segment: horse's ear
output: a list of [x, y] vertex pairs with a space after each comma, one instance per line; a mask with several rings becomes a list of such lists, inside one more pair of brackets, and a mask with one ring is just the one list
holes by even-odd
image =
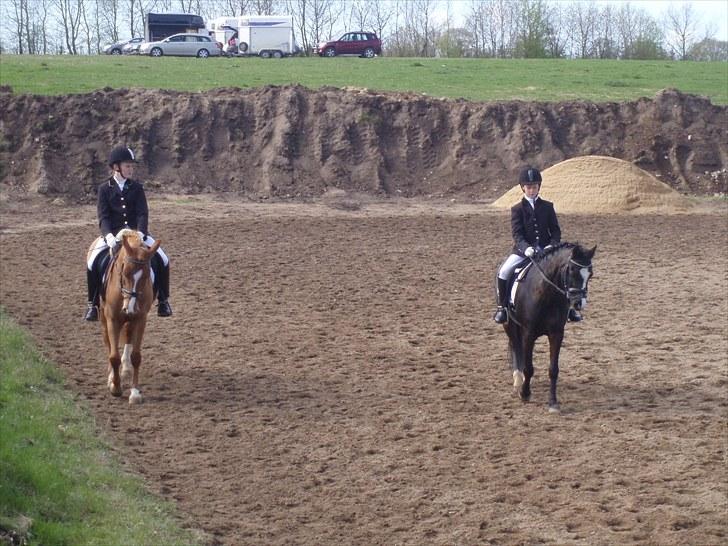
[[152, 256], [156, 252], [159, 247], [161, 243], [161, 241], [159, 240], [155, 240], [155, 241], [152, 245], [149, 250], [149, 252]]
[[132, 253], [132, 250], [127, 238], [126, 234], [122, 234], [122, 244], [123, 246], [129, 254]]
[[596, 251], [597, 247], [597, 245], [596, 245], [590, 249], [587, 254], [590, 260], [592, 259]]

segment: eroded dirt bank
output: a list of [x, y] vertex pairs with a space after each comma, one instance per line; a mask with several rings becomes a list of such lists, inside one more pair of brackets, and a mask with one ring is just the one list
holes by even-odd
[[139, 175], [152, 193], [156, 189], [179, 193], [234, 192], [253, 198], [302, 198], [320, 195], [332, 188], [386, 196], [433, 196], [454, 195], [491, 201], [511, 187], [516, 172], [526, 162], [543, 168], [580, 155], [605, 155], [633, 162], [680, 191], [698, 194], [725, 192], [728, 187], [727, 109], [704, 98], [667, 90], [651, 98], [620, 104], [580, 102], [547, 103], [505, 102], [481, 103], [347, 89], [326, 88], [314, 91], [298, 86], [270, 87], [251, 90], [220, 89], [200, 94], [141, 89], [103, 90], [88, 94], [54, 97], [0, 93], [0, 189], [5, 192], [30, 192], [82, 201], [93, 199], [94, 186], [107, 174], [106, 158], [111, 145], [124, 142], [138, 150], [142, 163]]

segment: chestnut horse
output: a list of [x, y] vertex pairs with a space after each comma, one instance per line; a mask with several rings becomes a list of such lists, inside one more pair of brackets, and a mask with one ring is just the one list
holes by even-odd
[[544, 335], [548, 336], [550, 352], [550, 364], [548, 373], [550, 381], [549, 412], [558, 413], [560, 409], [556, 394], [559, 371], [559, 357], [568, 311], [571, 306], [579, 310], [586, 305], [589, 281], [593, 273], [592, 259], [597, 248], [586, 249], [578, 244], [562, 243], [531, 259], [532, 265], [520, 282], [516, 292], [514, 306], [509, 310], [508, 321], [503, 325], [508, 338], [514, 384], [520, 398], [525, 402], [529, 400], [531, 395], [530, 383], [534, 372], [533, 363], [533, 350], [537, 338]]
[[[135, 230], [123, 229], [116, 237], [121, 240], [120, 249], [113, 260], [107, 273], [105, 286], [99, 311], [104, 342], [107, 349], [109, 362], [107, 383], [112, 395], [122, 396], [122, 378], [127, 380], [132, 374], [131, 392], [129, 398], [129, 404], [141, 403], [142, 398], [139, 388], [139, 369], [142, 360], [141, 348], [148, 312], [152, 306], [154, 297], [150, 262], [160, 244], [158, 240], [149, 248], [144, 245]], [[123, 344], [123, 353], [120, 357], [119, 341]]]

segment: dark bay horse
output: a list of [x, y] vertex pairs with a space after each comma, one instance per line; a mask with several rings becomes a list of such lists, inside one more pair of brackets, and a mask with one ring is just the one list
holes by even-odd
[[531, 260], [532, 264], [516, 291], [514, 306], [509, 310], [508, 321], [503, 325], [509, 339], [509, 349], [515, 387], [522, 401], [528, 401], [531, 395], [530, 382], [534, 374], [533, 361], [533, 351], [536, 340], [543, 335], [548, 336], [550, 352], [549, 378], [550, 382], [549, 412], [560, 412], [556, 391], [559, 370], [559, 355], [569, 308], [573, 305], [578, 311], [586, 304], [589, 281], [593, 274], [592, 259], [596, 250], [596, 246], [588, 250], [578, 244], [562, 243], [548, 250]]
[[[132, 374], [131, 392], [129, 398], [129, 404], [141, 403], [142, 397], [139, 389], [138, 374], [142, 359], [141, 348], [148, 312], [152, 306], [154, 295], [152, 283], [150, 262], [161, 242], [157, 241], [149, 248], [143, 244], [137, 232], [132, 230], [122, 230], [117, 237], [121, 239], [121, 247], [110, 265], [100, 307], [100, 320], [109, 362], [107, 383], [112, 395], [122, 396], [122, 378], [127, 380]], [[123, 353], [120, 357], [119, 342], [123, 343]]]

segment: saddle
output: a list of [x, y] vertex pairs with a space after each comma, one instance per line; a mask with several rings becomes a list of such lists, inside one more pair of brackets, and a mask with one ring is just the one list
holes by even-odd
[[515, 267], [512, 276], [508, 279], [507, 292], [510, 296], [508, 301], [509, 303], [509, 311], [515, 311], [515, 301], [517, 292], [520, 284], [526, 276], [534, 263], [527, 259], [524, 259]]

